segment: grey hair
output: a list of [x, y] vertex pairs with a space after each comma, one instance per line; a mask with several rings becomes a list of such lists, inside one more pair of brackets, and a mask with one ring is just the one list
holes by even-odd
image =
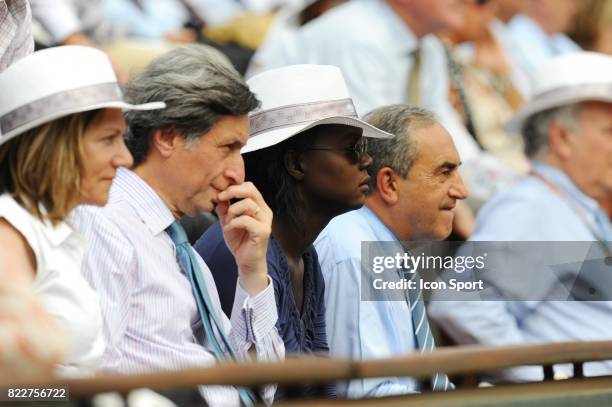
[[372, 190], [376, 189], [376, 176], [381, 169], [385, 167], [392, 168], [401, 178], [406, 178], [417, 154], [411, 136], [412, 132], [418, 129], [431, 126], [437, 122], [433, 113], [425, 109], [404, 104], [397, 104], [382, 107], [374, 110], [367, 114], [364, 119], [370, 124], [395, 136], [389, 139], [381, 139], [373, 138], [368, 140], [368, 153], [373, 158], [373, 162], [368, 171], [371, 177], [371, 186]]
[[193, 145], [225, 115], [239, 116], [244, 115], [258, 107], [259, 102], [238, 73], [218, 51], [202, 45], [194, 45], [173, 50], [158, 57], [147, 66], [144, 71], [128, 82], [125, 89], [125, 97], [128, 102], [137, 104], [155, 101], [164, 101], [168, 107], [162, 110], [142, 111], [131, 110], [126, 113], [127, 130], [126, 143], [134, 158], [134, 165], [137, 166], [144, 162], [149, 152], [153, 133], [158, 129], [177, 129], [186, 140], [187, 148]]
[[523, 128], [524, 147], [525, 153], [529, 158], [540, 158], [547, 153], [549, 149], [548, 136], [550, 126], [555, 122], [569, 131], [574, 131], [578, 128], [579, 120], [580, 104], [578, 103], [549, 109], [535, 114], [529, 118]]

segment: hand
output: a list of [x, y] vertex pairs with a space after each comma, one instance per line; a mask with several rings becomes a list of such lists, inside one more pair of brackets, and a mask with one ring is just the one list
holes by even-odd
[[[236, 260], [238, 266], [240, 285], [250, 295], [255, 295], [267, 287], [268, 283], [267, 270], [267, 249], [269, 237], [271, 232], [272, 212], [259, 192], [252, 183], [248, 182], [238, 185], [233, 185], [219, 193], [216, 211], [220, 219], [225, 241]], [[237, 203], [230, 204], [230, 199], [240, 199]]]

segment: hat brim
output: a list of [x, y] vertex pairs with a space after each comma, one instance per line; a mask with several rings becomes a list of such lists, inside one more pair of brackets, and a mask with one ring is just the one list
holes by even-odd
[[242, 148], [241, 153], [243, 154], [263, 149], [275, 145], [288, 139], [302, 132], [319, 125], [330, 124], [338, 124], [355, 127], [359, 128], [363, 130], [362, 137], [387, 139], [394, 137], [394, 135], [383, 131], [357, 118], [346, 116], [335, 116], [322, 119], [312, 122], [298, 124], [260, 132], [260, 133], [250, 137], [246, 145]]
[[587, 94], [578, 91], [575, 95], [561, 98], [552, 96], [537, 98], [527, 103], [515, 113], [515, 114], [507, 123], [503, 128], [509, 133], [518, 134], [522, 133], [524, 127], [528, 119], [535, 114], [554, 108], [587, 101], [612, 102], [612, 94], [608, 92], [594, 93], [590, 92]]
[[153, 102], [135, 105], [120, 101], [108, 101], [105, 102], [74, 108], [55, 111], [54, 112], [32, 120], [4, 134], [0, 134], [0, 144], [2, 144], [14, 137], [34, 128], [68, 115], [106, 108], [113, 108], [122, 109], [123, 111], [134, 110], [139, 110], [141, 111], [162, 109], [166, 107], [165, 102]]

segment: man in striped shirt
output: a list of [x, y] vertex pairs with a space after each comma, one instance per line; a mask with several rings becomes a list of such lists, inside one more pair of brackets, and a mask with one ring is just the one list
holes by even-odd
[[[82, 207], [74, 213], [73, 222], [89, 241], [82, 272], [99, 294], [103, 317], [107, 347], [100, 368], [104, 373], [139, 373], [207, 366], [226, 359], [246, 360], [255, 352], [258, 360], [278, 359], [284, 357], [284, 347], [275, 327], [277, 314], [273, 289], [267, 274], [266, 256], [272, 213], [252, 184], [244, 182], [244, 170], [240, 151], [248, 136], [248, 112], [257, 107], [259, 103], [235, 70], [214, 52], [200, 45], [173, 50], [157, 59], [126, 86], [126, 99], [131, 101], [164, 100], [168, 108], [153, 114], [141, 111], [126, 115], [128, 130], [126, 141], [134, 159], [134, 169], [118, 168], [107, 205], [103, 208]], [[180, 216], [210, 211], [215, 207], [224, 227], [224, 237], [239, 266], [238, 287], [230, 320], [222, 312], [210, 270], [196, 252], [177, 241], [176, 224]], [[209, 405], [238, 405], [241, 399], [245, 405], [244, 389], [216, 386], [201, 387], [200, 392]], [[266, 402], [273, 400], [274, 388], [268, 387], [261, 395]], [[114, 174], [100, 174], [100, 183], [105, 182]]]

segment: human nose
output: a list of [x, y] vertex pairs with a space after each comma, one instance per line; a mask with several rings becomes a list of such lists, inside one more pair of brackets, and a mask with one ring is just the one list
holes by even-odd
[[460, 174], [457, 172], [455, 172], [455, 178], [449, 190], [449, 196], [455, 199], [463, 200], [468, 197], [469, 193]]
[[373, 162], [373, 158], [371, 157], [367, 151], [365, 151], [360, 158], [359, 162], [359, 166], [360, 170], [364, 170], [368, 168], [372, 165]]
[[245, 179], [245, 174], [244, 161], [241, 155], [237, 153], [237, 156], [232, 161], [225, 172], [226, 177], [229, 179], [230, 185], [238, 184], [242, 184]]
[[122, 138], [119, 144], [118, 149], [114, 155], [112, 165], [116, 168], [121, 166], [123, 167], [130, 168], [133, 164], [133, 158], [125, 143]]

